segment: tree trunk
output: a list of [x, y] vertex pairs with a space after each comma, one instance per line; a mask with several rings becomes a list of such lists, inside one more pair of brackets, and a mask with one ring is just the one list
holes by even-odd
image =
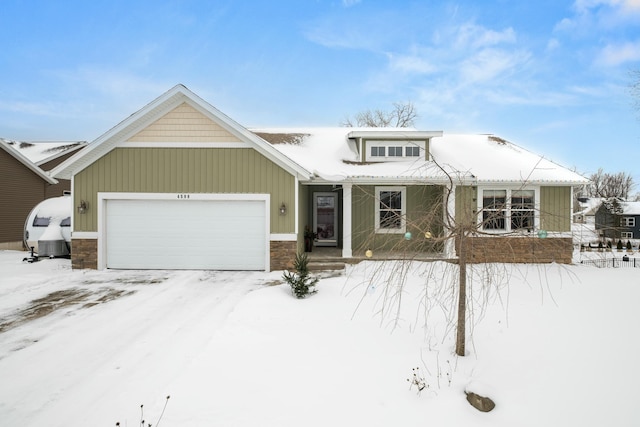
[[466, 275], [467, 271], [466, 264], [466, 253], [464, 247], [464, 237], [462, 232], [459, 236], [459, 297], [458, 306], [456, 348], [456, 354], [460, 356], [465, 356], [465, 345], [466, 339], [465, 334], [466, 312]]

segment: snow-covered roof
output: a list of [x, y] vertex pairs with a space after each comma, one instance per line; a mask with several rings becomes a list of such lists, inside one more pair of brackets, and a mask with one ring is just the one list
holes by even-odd
[[[181, 84], [180, 83], [131, 115], [89, 144], [86, 148], [65, 161], [51, 171], [51, 175], [60, 178], [70, 179], [72, 175], [82, 170], [117, 146], [131, 136], [183, 103], [187, 103], [205, 116], [219, 125], [227, 131], [285, 169], [303, 178], [308, 178], [310, 173], [292, 160], [255, 135]], [[179, 142], [178, 146], [185, 146]]]
[[622, 209], [623, 214], [628, 215], [640, 215], [640, 202], [620, 202], [620, 205]]
[[[546, 183], [576, 185], [588, 182], [581, 175], [503, 139], [490, 135], [464, 134], [452, 134], [418, 131], [414, 129], [399, 129], [341, 127], [337, 128], [296, 128], [250, 129], [255, 133], [270, 142], [280, 151], [305, 168], [312, 171], [320, 179], [328, 181], [414, 181], [447, 182], [451, 176], [455, 183], [477, 183], [481, 184], [504, 183]], [[350, 137], [365, 135], [369, 138], [375, 137], [377, 131], [382, 138], [391, 137], [398, 139], [422, 139], [426, 136], [431, 136], [429, 148], [432, 161], [421, 158], [394, 162], [361, 163], [356, 144]]]
[[62, 155], [76, 150], [86, 145], [86, 141], [17, 141], [0, 138], [2, 140], [14, 148], [27, 158], [32, 162], [38, 165], [48, 162]]
[[592, 197], [588, 198], [578, 198], [578, 204], [580, 208], [580, 212], [576, 212], [576, 214], [589, 215], [595, 215], [595, 213], [603, 202], [604, 199], [599, 197]]
[[11, 144], [7, 141], [0, 138], [0, 149], [4, 149], [4, 150], [37, 175], [50, 184], [56, 184], [59, 182], [53, 178], [52, 178], [32, 161], [23, 154]]

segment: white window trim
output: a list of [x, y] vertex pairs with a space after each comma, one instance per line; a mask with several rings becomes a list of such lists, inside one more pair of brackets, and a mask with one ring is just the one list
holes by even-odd
[[622, 217], [621, 222], [621, 226], [626, 227], [635, 227], [635, 217]]
[[[492, 234], [529, 234], [528, 229], [521, 229], [511, 230], [511, 196], [513, 191], [528, 190], [534, 190], [534, 226], [532, 232], [534, 232], [540, 229], [540, 187], [488, 186], [478, 187], [477, 206], [477, 210], [478, 214], [477, 219], [481, 227], [480, 229], [483, 233]], [[482, 228], [483, 218], [483, 190], [506, 190], [506, 206], [505, 229], [500, 230], [488, 229]]]
[[621, 239], [633, 239], [633, 232], [628, 232], [625, 231], [621, 232]]
[[[376, 234], [404, 234], [406, 231], [406, 187], [402, 186], [387, 186], [381, 187], [375, 186], [375, 221], [374, 225]], [[395, 191], [401, 193], [401, 225], [399, 229], [380, 228], [380, 193], [384, 191]]]
[[[417, 141], [407, 141], [403, 140], [397, 141], [367, 140], [366, 143], [367, 150], [366, 155], [366, 160], [389, 161], [402, 161], [424, 159], [427, 141], [423, 140]], [[406, 146], [417, 147], [420, 149], [419, 156], [406, 156]], [[375, 156], [371, 154], [373, 147], [385, 147], [385, 156]], [[400, 147], [402, 155], [400, 156], [389, 156], [389, 147]]]

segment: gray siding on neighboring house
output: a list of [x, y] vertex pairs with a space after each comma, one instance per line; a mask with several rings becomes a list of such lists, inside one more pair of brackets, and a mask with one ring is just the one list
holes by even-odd
[[292, 211], [295, 204], [295, 180], [293, 176], [251, 148], [116, 148], [76, 175], [74, 179], [74, 206], [78, 206], [81, 200], [88, 200], [90, 208], [86, 215], [76, 215], [74, 221], [74, 231], [97, 231], [97, 209], [91, 207], [97, 206], [97, 192], [196, 193], [247, 193], [271, 195], [271, 233], [294, 233], [294, 215], [278, 215], [278, 207], [284, 202]]

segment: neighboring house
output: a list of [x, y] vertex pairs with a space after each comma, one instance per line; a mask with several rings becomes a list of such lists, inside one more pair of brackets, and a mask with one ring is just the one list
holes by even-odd
[[72, 180], [74, 203], [72, 239], [72, 262], [73, 268], [275, 270], [289, 268], [296, 252], [304, 250], [305, 229], [316, 234], [316, 245], [339, 247], [344, 258], [363, 257], [368, 248], [374, 251], [420, 252], [455, 258], [455, 245], [434, 244], [434, 238], [449, 233], [446, 217], [478, 224], [479, 230], [463, 242], [472, 262], [571, 262], [572, 187], [587, 182], [577, 174], [496, 137], [485, 135], [445, 135], [441, 132], [398, 129], [323, 128], [319, 129], [246, 129], [179, 84], [89, 144], [86, 148], [53, 170], [53, 177]]
[[615, 198], [610, 199], [605, 199], [597, 210], [595, 216], [595, 226], [596, 230], [600, 236], [607, 239], [627, 241], [633, 239], [640, 239], [640, 202], [627, 202], [621, 199]]
[[575, 199], [574, 210], [574, 222], [582, 224], [594, 224], [595, 213], [601, 205], [604, 199], [597, 197], [579, 197]]
[[0, 138], [0, 249], [23, 250], [25, 221], [30, 212], [38, 203], [47, 198], [59, 196], [70, 189], [70, 180], [57, 180], [49, 176], [47, 172], [61, 162], [67, 159], [74, 152], [84, 145], [79, 143], [55, 143], [43, 145], [36, 143], [29, 143], [12, 141]]

